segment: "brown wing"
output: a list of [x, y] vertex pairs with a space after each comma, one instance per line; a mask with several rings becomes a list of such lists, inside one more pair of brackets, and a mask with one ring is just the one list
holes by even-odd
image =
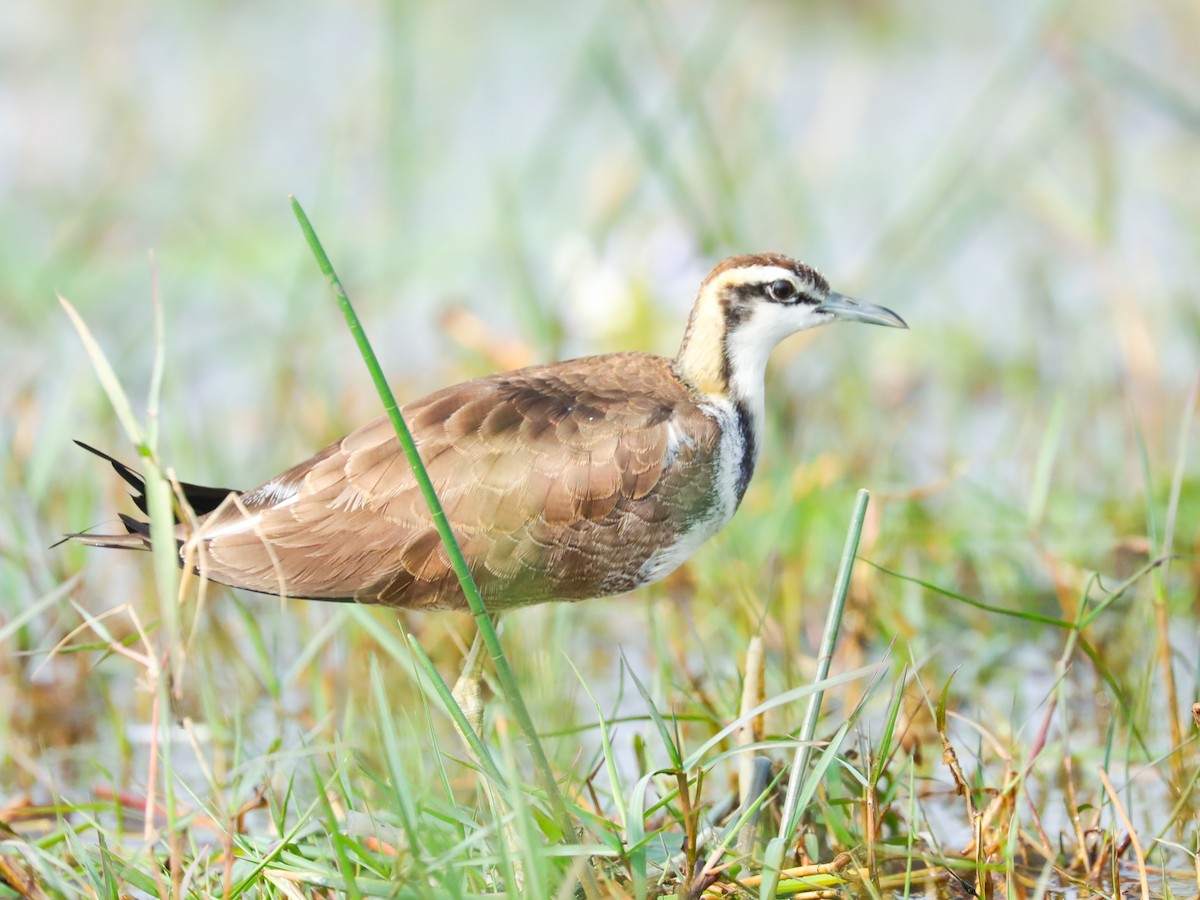
[[[637, 587], [641, 566], [707, 512], [711, 499], [718, 431], [714, 422], [695, 408], [695, 399], [671, 374], [667, 360], [642, 354], [613, 354], [505, 373], [447, 388], [405, 407], [403, 412], [470, 567], [490, 609], [551, 600], [573, 600], [623, 592]], [[204, 521], [210, 578], [240, 587], [298, 597], [357, 600], [413, 608], [459, 608], [465, 603], [417, 485], [388, 420], [380, 417], [242, 498], [243, 510], [225, 508]]]

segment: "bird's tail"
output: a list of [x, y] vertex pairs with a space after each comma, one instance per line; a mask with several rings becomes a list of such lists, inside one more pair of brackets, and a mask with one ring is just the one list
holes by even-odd
[[[81, 532], [67, 534], [62, 540], [77, 540], [87, 545], [110, 548], [147, 550], [150, 546], [149, 523], [129, 515], [119, 514], [127, 533], [110, 535]], [[184, 497], [198, 517], [214, 511], [232, 493], [241, 493], [231, 489], [217, 488], [186, 483], [179, 483]], [[143, 514], [148, 514], [144, 479], [137, 471], [106, 453], [83, 442], [76, 440], [76, 444], [85, 450], [109, 462], [118, 475], [133, 488], [132, 501]]]

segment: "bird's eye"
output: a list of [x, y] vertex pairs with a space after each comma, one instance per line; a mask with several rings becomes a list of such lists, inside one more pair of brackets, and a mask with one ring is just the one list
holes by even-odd
[[768, 292], [772, 299], [782, 302], [793, 299], [796, 295], [796, 290], [794, 285], [790, 280], [781, 279], [771, 283], [768, 287]]

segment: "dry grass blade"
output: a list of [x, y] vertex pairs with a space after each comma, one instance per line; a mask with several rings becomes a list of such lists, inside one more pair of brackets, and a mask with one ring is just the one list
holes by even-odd
[[1116, 790], [1113, 786], [1104, 767], [1097, 765], [1097, 772], [1107, 794], [1114, 807], [1116, 813], [1126, 830], [1128, 839], [1132, 844], [1137, 865], [1142, 900], [1150, 900], [1150, 892], [1145, 859], [1136, 830], [1132, 824]]

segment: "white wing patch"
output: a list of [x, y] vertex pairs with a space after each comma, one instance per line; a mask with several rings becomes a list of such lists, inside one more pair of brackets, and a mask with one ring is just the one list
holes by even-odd
[[663, 461], [664, 470], [673, 464], [681, 451], [696, 449], [696, 441], [692, 436], [680, 430], [673, 421], [667, 421], [667, 427], [668, 441]]
[[299, 484], [294, 482], [289, 483], [276, 479], [264, 484], [252, 491], [248, 492], [241, 497], [243, 503], [252, 508], [273, 508], [285, 505], [290, 501], [294, 502], [298, 492]]
[[299, 498], [299, 484], [285, 482], [275, 479], [242, 495], [239, 499], [239, 506], [247, 511], [240, 518], [208, 529], [202, 522], [200, 532], [205, 540], [243, 533], [254, 530], [258, 525], [264, 512], [284, 508], [294, 504]]

